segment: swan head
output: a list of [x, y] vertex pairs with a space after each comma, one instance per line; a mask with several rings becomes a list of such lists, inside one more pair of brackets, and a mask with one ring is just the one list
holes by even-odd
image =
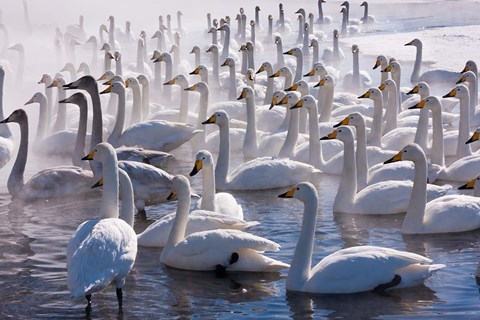
[[422, 47], [422, 42], [418, 39], [416, 38], [412, 40], [404, 45], [405, 46], [413, 46], [418, 47], [416, 48]]
[[298, 100], [292, 107], [290, 107], [291, 110], [299, 108], [305, 107], [308, 109], [317, 107], [317, 105], [316, 101], [312, 95], [306, 95]]
[[161, 55], [161, 52], [157, 50], [154, 50], [153, 54], [151, 58], [152, 61], [156, 62], [155, 60], [159, 59]]
[[107, 71], [99, 78], [96, 80], [100, 81], [114, 79], [112, 78], [116, 75], [111, 71], [110, 70], [108, 71]]
[[107, 21], [114, 22], [115, 18], [114, 20], [114, 16], [110, 15], [108, 19], [107, 20]]
[[294, 13], [297, 14], [305, 15], [305, 10], [302, 8], [299, 9]]
[[251, 41], [247, 41], [245, 46], [246, 48], [246, 50], [251, 51], [255, 50], [254, 49], [254, 45]]
[[[172, 62], [172, 58], [169, 52], [163, 52], [153, 61], [154, 63], [163, 61], [166, 62]], [[175, 45], [176, 44], [172, 45], [172, 50], [174, 46], [177, 46]]]
[[125, 94], [125, 86], [123, 81], [113, 81], [111, 85], [101, 92], [99, 93], [102, 94], [110, 93], [121, 94]]
[[276, 105], [287, 105], [287, 104], [291, 106], [297, 103], [301, 96], [299, 92], [289, 92], [282, 98], [284, 99], [279, 100]]
[[229, 57], [221, 64], [221, 66], [225, 66], [234, 67], [235, 66], [235, 62], [233, 58]]
[[354, 141], [354, 134], [353, 129], [349, 126], [340, 126], [327, 135], [319, 139], [322, 140], [328, 140], [337, 139], [345, 143], [346, 142]]
[[80, 92], [78, 92], [65, 99], [58, 101], [58, 103], [70, 103], [80, 105], [82, 104], [86, 106], [87, 100], [84, 94]]
[[104, 43], [100, 49], [100, 51], [110, 51], [111, 49], [111, 48], [110, 44], [106, 43]]
[[318, 198], [317, 190], [316, 189], [312, 183], [308, 182], [302, 182], [291, 188], [291, 189], [284, 193], [279, 195], [278, 197], [281, 198], [294, 198], [299, 200], [303, 202], [309, 201], [312, 197], [314, 198]]
[[99, 28], [99, 32], [101, 33], [102, 32], [108, 33], [108, 30], [105, 24], [101, 24]]
[[468, 81], [470, 83], [474, 83], [475, 80], [476, 82], [476, 78], [477, 78], [474, 72], [470, 71], [467, 71], [463, 73], [461, 77], [461, 78], [455, 83], [458, 84]]
[[273, 72], [273, 68], [270, 62], [267, 61], [267, 62], [262, 63], [262, 64], [258, 70], [257, 70], [256, 74], [266, 71], [268, 73]]
[[357, 112], [355, 112], [345, 117], [342, 121], [338, 123], [332, 127], [337, 128], [341, 126], [348, 126], [346, 125], [357, 127], [361, 126], [366, 127], [365, 120], [363, 116], [363, 115]]
[[429, 95], [430, 91], [430, 89], [427, 83], [425, 82], [420, 82], [415, 86], [411, 89], [411, 90], [407, 92], [407, 95], [416, 94], [425, 95]]
[[113, 56], [114, 59], [112, 60], [119, 61], [121, 60], [121, 53], [119, 51], [115, 51], [113, 55]]
[[230, 117], [229, 116], [225, 111], [221, 110], [219, 110], [212, 115], [206, 120], [201, 123], [204, 124], [216, 124], [220, 127], [226, 124], [230, 121]]
[[347, 12], [347, 9], [346, 8], [342, 8], [340, 12], [341, 14], [342, 12], [345, 16]]
[[315, 63], [311, 71], [305, 75], [303, 76], [310, 76], [319, 75], [322, 77], [328, 75], [328, 72], [323, 64], [319, 62]]
[[194, 46], [190, 52], [190, 54], [195, 54], [200, 53], [200, 48], [198, 46]]
[[46, 97], [43, 93], [39, 92], [36, 92], [31, 98], [31, 99], [27, 101], [24, 105], [32, 104], [33, 103], [40, 103], [44, 101], [46, 101]]
[[162, 31], [158, 30], [152, 35], [151, 39], [157, 38], [161, 38], [163, 35]]
[[252, 98], [254, 97], [254, 93], [253, 89], [249, 86], [244, 86], [242, 90], [240, 96], [236, 99], [239, 100]]
[[103, 142], [98, 144], [95, 147], [89, 154], [82, 158], [82, 160], [93, 160], [98, 161], [104, 163], [102, 162], [110, 161], [113, 156], [116, 160], [116, 152], [112, 145], [107, 142]]
[[194, 91], [199, 92], [204, 94], [208, 93], [208, 84], [207, 84], [204, 82], [199, 82], [189, 87], [184, 89], [186, 91]]
[[253, 28], [255, 25], [255, 21], [253, 20], [250, 21], [250, 26]]
[[207, 33], [211, 33], [212, 34], [217, 32], [217, 29], [215, 27], [211, 27]]
[[246, 73], [245, 78], [248, 85], [250, 85], [253, 81], [254, 83], [255, 77], [255, 71], [253, 69], [249, 68]]
[[316, 85], [313, 86], [316, 87], [333, 87], [335, 86], [335, 82], [333, 78], [329, 75], [325, 75]]
[[423, 158], [426, 161], [425, 153], [424, 152], [418, 144], [414, 143], [413, 143], [406, 146], [390, 159], [384, 162], [384, 164], [393, 163], [395, 162], [409, 160], [415, 162]]
[[368, 6], [368, 4], [365, 0], [364, 2], [362, 2], [360, 6]]
[[466, 144], [470, 144], [471, 143], [479, 140], [480, 138], [480, 128], [477, 128], [473, 134], [467, 142], [466, 140]]
[[64, 79], [62, 78], [55, 78], [51, 83], [51, 84], [47, 86], [47, 88], [60, 87], [65, 84], [64, 80], [62, 85], [60, 83], [60, 79]]
[[339, 31], [336, 29], [334, 29], [333, 32], [333, 38], [339, 38]]
[[205, 165], [212, 167], [214, 166], [212, 154], [209, 151], [205, 150], [201, 150], [199, 151], [198, 151], [195, 157], [195, 163], [193, 168], [189, 175], [192, 176], [196, 175], [203, 167]]
[[349, 6], [349, 2], [348, 1], [344, 1], [340, 6], [345, 6], [347, 9]]
[[170, 53], [177, 53], [178, 51], [178, 46], [176, 44], [172, 44], [171, 48], [169, 52]]
[[370, 88], [362, 95], [357, 98], [361, 99], [364, 98], [369, 98], [373, 100], [380, 98], [382, 98], [382, 92], [377, 88]]
[[270, 76], [269, 77], [269, 78], [280, 77], [285, 77], [293, 75], [290, 69], [291, 68], [286, 67], [282, 67], [276, 72]]
[[275, 44], [280, 44], [280, 45], [282, 44], [282, 40], [281, 36], [277, 35], [274, 40]]
[[[476, 189], [480, 187], [480, 176], [477, 176], [477, 177], [469, 181], [465, 184], [459, 187], [458, 186], [458, 190]], [[478, 186], [477, 184], [478, 182]]]
[[358, 45], [354, 44], [353, 44], [351, 48], [352, 53], [359, 53], [359, 49]]
[[206, 52], [208, 53], [212, 52], [210, 53], [218, 53], [219, 49], [218, 51], [218, 46], [214, 44], [212, 44], [207, 50]]
[[309, 87], [306, 81], [302, 80], [299, 81], [291, 86], [290, 88], [285, 89], [285, 91], [297, 91], [303, 93], [303, 95], [304, 95], [308, 94], [309, 90]]
[[435, 108], [440, 109], [441, 109], [441, 104], [437, 97], [433, 96], [428, 96], [430, 97], [427, 97], [411, 107], [407, 108], [410, 109], [418, 109], [427, 108], [431, 110]]
[[145, 75], [141, 74], [142, 75], [137, 76], [137, 79], [139, 83], [143, 86], [147, 85], [149, 84], [149, 80], [148, 79]]
[[380, 66], [388, 64], [388, 61], [386, 57], [382, 55], [379, 55], [376, 60], [376, 62], [373, 68], [373, 69], [377, 69]]
[[188, 86], [188, 81], [184, 75], [180, 74], [178, 75], [172, 79], [164, 83], [164, 85], [172, 85], [176, 84], [181, 86], [183, 88], [187, 88]]
[[26, 113], [23, 109], [18, 109], [14, 111], [5, 119], [0, 121], [0, 123], [8, 123], [13, 122], [20, 123], [26, 121], [24, 120], [28, 120], [28, 117]]
[[402, 71], [401, 70], [401, 66], [398, 62], [394, 60], [395, 61], [390, 62], [388, 66], [380, 72], [391, 72], [393, 73]]
[[469, 71], [471, 71], [475, 73], [478, 73], [478, 69], [476, 63], [474, 61], [470, 60], [468, 60], [465, 65], [464, 69], [460, 72], [463, 73]]
[[24, 48], [22, 44], [18, 43], [8, 48], [10, 50], [21, 52], [24, 51]]
[[52, 79], [50, 75], [48, 74], [43, 74], [39, 82], [37, 83], [40, 84], [50, 84], [52, 81]]
[[316, 39], [311, 39], [309, 47], [313, 47], [318, 48], [318, 40]]
[[82, 72], [87, 73], [88, 70], [89, 72], [89, 67], [87, 63], [85, 62], [81, 62], [77, 70], [77, 72]]
[[208, 70], [206, 66], [204, 65], [199, 65], [199, 66], [195, 68], [192, 72], [188, 73], [191, 75], [199, 75], [203, 74], [208, 73]]
[[280, 90], [278, 91], [277, 91], [273, 94], [271, 103], [269, 109], [270, 110], [276, 105], [277, 105], [279, 101], [280, 101], [284, 98], [285, 94], [285, 92]]
[[458, 84], [457, 86], [448, 93], [443, 96], [443, 98], [454, 98], [463, 99], [467, 97], [469, 97], [469, 91], [467, 87], [463, 84]]
[[386, 90], [388, 92], [392, 92], [397, 89], [395, 82], [391, 79], [388, 79], [384, 81], [378, 88], [382, 91]]
[[302, 56], [302, 54], [303, 54], [301, 49], [297, 47], [294, 48], [289, 50], [283, 53], [283, 54], [288, 55], [292, 55], [296, 57]]
[[4, 77], [5, 75], [5, 70], [3, 66], [1, 64], [0, 67], [0, 77]]
[[125, 88], [139, 88], [139, 83], [137, 79], [133, 77], [129, 77], [125, 82]]
[[73, 70], [74, 72], [75, 70], [75, 68], [73, 64], [69, 62], [67, 62], [64, 67], [59, 71], [62, 72], [67, 72], [67, 71], [69, 72]]

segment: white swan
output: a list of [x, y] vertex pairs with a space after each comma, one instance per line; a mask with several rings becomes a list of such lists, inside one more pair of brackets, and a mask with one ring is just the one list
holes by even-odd
[[[11, 132], [8, 126], [1, 126], [0, 129], [0, 168], [4, 167], [10, 159], [13, 152], [14, 146], [13, 137]], [[5, 76], [5, 72], [4, 68], [0, 65], [0, 118], [4, 120], [3, 100], [4, 82]]]
[[[338, 191], [334, 201], [333, 211], [337, 213], [370, 214], [391, 214], [405, 212], [407, 209], [410, 193], [413, 185], [411, 181], [385, 181], [370, 185], [358, 192], [357, 191], [357, 172], [354, 148], [354, 137], [352, 129], [347, 126], [341, 126], [328, 135], [322, 138], [323, 140], [336, 139], [343, 141], [344, 145], [344, 162], [342, 175]], [[435, 185], [429, 185], [428, 190], [429, 198], [432, 199], [443, 195], [452, 187], [448, 185], [439, 187]]]
[[257, 158], [242, 164], [229, 174], [230, 150], [229, 122], [230, 118], [226, 112], [219, 110], [207, 120], [202, 123], [207, 124], [218, 124], [220, 131], [220, 145], [219, 154], [215, 171], [215, 180], [217, 188], [221, 190], [256, 190], [276, 188], [294, 184], [307, 179], [311, 179], [312, 174], [320, 172], [312, 166], [299, 162], [286, 159], [273, 159], [270, 157]]
[[318, 0], [318, 10], [319, 12], [317, 22], [319, 24], [332, 24], [333, 20], [331, 16], [327, 16], [323, 14], [323, 13], [322, 3], [326, 3], [326, 1], [325, 0]]
[[416, 50], [416, 55], [414, 67], [411, 77], [411, 82], [416, 83], [419, 81], [424, 81], [431, 85], [450, 85], [454, 83], [459, 79], [460, 75], [459, 73], [441, 69], [433, 70], [428, 71], [420, 75], [421, 69], [422, 60], [423, 46], [422, 42], [418, 39], [413, 39], [413, 40], [405, 44], [405, 46], [415, 46], [417, 51]]
[[363, 24], [371, 24], [376, 22], [376, 20], [374, 16], [368, 14], [368, 6], [369, 8], [368, 2], [364, 1], [360, 6], [364, 6], [364, 14], [362, 18], [360, 18]]
[[350, 91], [357, 91], [363, 88], [369, 88], [372, 84], [372, 80], [368, 72], [364, 70], [360, 70], [359, 65], [359, 48], [357, 44], [353, 44], [351, 50], [353, 57], [353, 71], [349, 72], [344, 76], [343, 85], [344, 89]]
[[326, 64], [337, 66], [343, 61], [345, 57], [342, 49], [340, 48], [339, 47], [339, 43], [338, 39], [339, 37], [339, 33], [337, 29], [336, 28], [333, 32], [333, 47], [331, 48], [326, 48], [323, 53], [322, 59], [324, 60]]
[[[76, 297], [85, 296], [87, 303], [87, 314], [91, 309], [91, 295], [106, 288], [111, 282], [115, 283], [119, 310], [123, 305], [123, 289], [127, 275], [133, 267], [137, 253], [137, 240], [133, 225], [132, 187], [127, 175], [117, 168], [117, 162], [113, 148], [105, 142], [96, 146], [95, 160], [103, 162], [104, 180], [102, 200], [99, 219], [84, 221], [76, 230], [69, 241], [67, 249], [67, 281], [71, 296]], [[119, 217], [118, 202], [119, 176], [123, 195], [129, 194], [129, 197], [124, 196], [122, 201], [123, 213], [128, 215]]]
[[[348, 9], [346, 8], [342, 8], [340, 12], [341, 13], [343, 14], [342, 19], [342, 24], [341, 33], [344, 37], [345, 36], [349, 34], [355, 34], [360, 32], [361, 31], [358, 25], [349, 25], [351, 21], [351, 20], [348, 19]], [[346, 3], [347, 1], [343, 2]]]
[[185, 237], [185, 231], [187, 226], [190, 203], [189, 183], [187, 178], [183, 176], [175, 176], [172, 185], [172, 190], [178, 197], [177, 210], [174, 223], [167, 242], [160, 255], [160, 261], [168, 266], [181, 269], [203, 271], [216, 270], [217, 272], [234, 271], [265, 272], [276, 272], [289, 267], [288, 265], [263, 255], [263, 251], [275, 251], [279, 250], [279, 245], [270, 240], [237, 230], [215, 230], [193, 233]]
[[480, 228], [480, 199], [476, 197], [461, 195], [450, 195], [441, 197], [427, 203], [426, 194], [426, 158], [424, 153], [418, 145], [414, 144], [410, 144], [405, 147], [396, 155], [385, 163], [387, 163], [404, 160], [409, 160], [414, 162], [415, 166], [415, 178], [410, 200], [406, 215], [402, 227], [402, 233], [407, 234], [419, 234], [440, 233], [463, 232], [473, 230]]
[[20, 125], [20, 131], [21, 139], [18, 153], [7, 183], [7, 187], [12, 198], [29, 201], [39, 199], [62, 198], [92, 193], [89, 187], [94, 183], [92, 172], [74, 166], [62, 166], [45, 169], [37, 173], [26, 182], [24, 182], [24, 174], [28, 153], [28, 118], [26, 112], [22, 109], [17, 109], [7, 118], [1, 121], [0, 123], [6, 123], [15, 122]]
[[304, 208], [302, 226], [290, 267], [287, 278], [286, 289], [290, 291], [330, 294], [345, 294], [375, 290], [382, 292], [391, 288], [401, 288], [419, 285], [436, 271], [444, 267], [444, 264], [431, 264], [432, 260], [417, 254], [383, 247], [371, 246], [358, 246], [339, 250], [325, 257], [312, 268], [312, 254], [314, 243], [314, 236], [316, 228], [318, 204], [318, 197], [316, 189], [312, 184], [303, 182], [297, 185], [288, 191], [280, 195], [281, 198], [296, 198], [304, 203]]
[[476, 197], [480, 197], [480, 176], [477, 176], [477, 177], [469, 181], [463, 185], [459, 187], [458, 186], [458, 190], [463, 190], [474, 189], [474, 194], [472, 194]]
[[214, 161], [211, 153], [206, 150], [200, 150], [196, 155], [195, 165], [190, 174], [190, 176], [196, 175], [199, 171], [203, 169], [202, 178], [202, 197], [197, 202], [195, 208], [205, 210], [217, 212], [226, 215], [235, 217], [243, 220], [243, 210], [234, 197], [229, 193], [224, 192], [216, 193], [215, 190]]

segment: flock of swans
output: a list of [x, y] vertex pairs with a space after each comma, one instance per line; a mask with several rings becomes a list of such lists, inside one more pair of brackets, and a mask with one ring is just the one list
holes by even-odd
[[[366, 2], [362, 3], [366, 14], [360, 19], [349, 18], [349, 1], [342, 3], [342, 24], [323, 14], [324, 0], [318, 0], [318, 17], [302, 8], [296, 11], [298, 24], [286, 17], [286, 9], [280, 3], [278, 21], [271, 15], [261, 22], [259, 6], [255, 7], [255, 18], [248, 23], [243, 7], [233, 18], [228, 16], [215, 19], [207, 15], [207, 29], [190, 52], [194, 55], [195, 67], [185, 59], [188, 53], [182, 41], [189, 36], [181, 22], [182, 12], [177, 13], [178, 28], [173, 28], [170, 14], [165, 24], [162, 15], [152, 37], [158, 43], [152, 53], [146, 49], [150, 42], [144, 30], [137, 38], [128, 20], [124, 31], [118, 28], [114, 16], [108, 17], [109, 26], [100, 25], [98, 37], [87, 38], [83, 15], [78, 24], [68, 26], [64, 34], [57, 28], [55, 41], [57, 60], [67, 57], [68, 63], [54, 75], [45, 74], [38, 77], [45, 89], [34, 94], [25, 104], [39, 104], [40, 115], [33, 145], [29, 147], [29, 118], [26, 111], [18, 109], [6, 118], [3, 113], [5, 69], [0, 68], [0, 136], [0, 168], [9, 162], [18, 143], [18, 151], [7, 185], [12, 199], [26, 202], [76, 196], [101, 197], [99, 217], [81, 224], [70, 239], [67, 250], [68, 286], [73, 297], [85, 297], [90, 311], [92, 294], [114, 283], [120, 309], [123, 304], [123, 287], [137, 255], [138, 246], [161, 247], [160, 262], [170, 267], [187, 270], [225, 272], [277, 272], [288, 268], [286, 290], [313, 293], [353, 293], [373, 290], [382, 291], [418, 285], [444, 266], [418, 254], [383, 247], [358, 246], [336, 251], [311, 267], [319, 200], [317, 188], [310, 182], [324, 174], [340, 175], [340, 184], [333, 203], [333, 212], [345, 214], [397, 214], [406, 212], [401, 233], [418, 234], [463, 232], [480, 228], [480, 188], [475, 177], [480, 174], [480, 159], [475, 141], [480, 140], [480, 110], [478, 104], [478, 71], [475, 62], [468, 60], [463, 71], [430, 70], [422, 74], [422, 42], [417, 38], [404, 45], [416, 47], [415, 65], [410, 80], [412, 87], [402, 88], [402, 64], [393, 57], [378, 56], [371, 71], [360, 70], [360, 46], [352, 45], [351, 54], [342, 50], [338, 39], [357, 33], [375, 21]], [[277, 197], [299, 199], [304, 205], [303, 220], [296, 248], [290, 265], [269, 257], [267, 252], [281, 250], [277, 243], [248, 231], [259, 222], [245, 220], [242, 208], [228, 190], [255, 190], [290, 188]], [[191, 199], [200, 197], [185, 176], [188, 172], [168, 172], [161, 168], [175, 155], [175, 149], [186, 147], [192, 150], [190, 179], [202, 178], [201, 197], [191, 210]], [[133, 229], [135, 211], [142, 219], [148, 215], [148, 208], [173, 199], [177, 200], [177, 210], [156, 221], [138, 235]], [[41, 170], [26, 181], [24, 175], [29, 152], [45, 158], [53, 156], [64, 160], [64, 165]], [[81, 43], [92, 46], [92, 61], [75, 67], [75, 47]], [[433, 185], [437, 179], [465, 183], [460, 189], [475, 189], [475, 196], [451, 194], [452, 185]], [[430, 96], [430, 87], [451, 87], [442, 97]], [[6, 123], [17, 123], [20, 128], [20, 140], [16, 141]], [[340, 69], [350, 55], [353, 60], [353, 70], [345, 74]], [[381, 70], [381, 83], [373, 84], [370, 73]], [[130, 66], [122, 65], [132, 50], [137, 56]], [[261, 61], [267, 51], [277, 56], [275, 61]], [[327, 41], [334, 43], [321, 54], [318, 46]], [[22, 43], [9, 47], [24, 56]], [[19, 63], [17, 78], [23, 75], [23, 57]], [[79, 113], [71, 111], [66, 104], [77, 105]], [[239, 157], [230, 156], [243, 153], [243, 161], [234, 163]], [[99, 50], [103, 51], [103, 64], [97, 58]], [[445, 156], [454, 160], [448, 166]]]

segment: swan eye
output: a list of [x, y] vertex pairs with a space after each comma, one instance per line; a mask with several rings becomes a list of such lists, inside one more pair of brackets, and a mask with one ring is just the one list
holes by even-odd
[[202, 160], [205, 160], [205, 157], [203, 157]]
[[340, 132], [342, 132], [342, 130], [337, 131]]
[[299, 187], [297, 187], [296, 190], [299, 190]]

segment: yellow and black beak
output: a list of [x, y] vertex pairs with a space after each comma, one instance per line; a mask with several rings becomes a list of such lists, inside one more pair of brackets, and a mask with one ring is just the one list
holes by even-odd
[[291, 107], [290, 106], [291, 111], [293, 109], [295, 109], [303, 107], [304, 101], [305, 100], [301, 99], [298, 102]]
[[279, 195], [277, 196], [280, 198], [293, 198], [293, 196], [296, 190], [296, 187], [294, 187], [292, 188], [286, 192]]
[[247, 93], [246, 90], [242, 90], [241, 94], [240, 95], [237, 99], [238, 100], [245, 99], [247, 97]]
[[358, 97], [359, 99], [364, 98], [370, 98], [371, 94], [370, 91], [365, 92], [363, 95], [362, 95]]
[[107, 85], [108, 86], [112, 84], [113, 82], [113, 77], [112, 79], [105, 81], [107, 82], [102, 83], [102, 85]]
[[376, 60], [376, 62], [373, 68], [373, 69], [377, 69], [380, 65], [381, 67], [381, 63], [380, 60]]
[[311, 71], [304, 75], [302, 76], [306, 77], [309, 76], [307, 77], [314, 76], [315, 75], [315, 71], [313, 68]]
[[288, 97], [286, 96], [275, 105], [284, 105], [288, 103]]
[[262, 72], [266, 70], [264, 66], [262, 65], [258, 70], [256, 73], [257, 74]]
[[226, 60], [221, 64], [222, 68], [224, 66], [228, 66], [228, 60]]
[[422, 100], [416, 104], [411, 107], [407, 108], [410, 109], [419, 109], [424, 108], [424, 107], [426, 103], [426, 99], [424, 99]]
[[289, 91], [296, 91], [298, 88], [298, 84], [295, 84], [290, 87], [284, 90], [288, 92]]
[[288, 55], [292, 55], [293, 53], [293, 49], [290, 49], [289, 51], [282, 53]]
[[48, 86], [46, 87], [49, 88], [57, 87], [59, 82], [57, 81], [59, 80], [55, 80]]
[[176, 193], [172, 191], [167, 198], [168, 201], [174, 200], [177, 196], [177, 195]]
[[107, 73], [104, 73], [101, 77], [97, 79], [97, 81], [106, 80], [107, 78]]
[[129, 87], [129, 82], [127, 81], [126, 80], [124, 84], [126, 89], [127, 88]]
[[189, 87], [184, 89], [186, 91], [195, 91], [196, 87], [196, 85], [193, 85]]
[[175, 79], [172, 79], [164, 83], [164, 85], [174, 85], [176, 83]]
[[90, 153], [81, 159], [82, 160], [93, 160], [93, 158], [96, 152], [96, 149], [93, 149]]
[[268, 77], [270, 78], [279, 77], [280, 75], [280, 70], [276, 72], [270, 76]]
[[333, 131], [327, 135], [319, 139], [322, 140], [328, 140], [335, 139], [337, 135], [337, 131], [335, 130]]
[[470, 144], [471, 143], [479, 140], [480, 136], [480, 135], [476, 130], [467, 142], [466, 140], [466, 144]]
[[313, 86], [316, 87], [324, 86], [326, 81], [325, 79], [321, 79], [316, 85]]
[[164, 61], [164, 59], [162, 55], [159, 56], [159, 57], [152, 61], [155, 63]]
[[455, 97], [457, 92], [457, 89], [452, 89], [449, 93], [443, 96], [443, 98], [446, 98]]
[[26, 105], [34, 103], [34, 98], [32, 95], [32, 98], [23, 105]]
[[409, 42], [404, 45], [405, 46], [412, 46], [413, 44], [413, 40]]
[[211, 117], [206, 120], [201, 123], [203, 124], [214, 124], [216, 121], [216, 115], [212, 115]]
[[101, 92], [99, 93], [102, 94], [110, 93], [112, 88], [112, 85], [108, 85], [110, 86], [108, 87], [104, 90]]
[[102, 186], [103, 186], [104, 182], [103, 176], [102, 178], [95, 183], [91, 188], [92, 189]]
[[466, 73], [464, 72], [470, 71], [470, 68], [467, 64], [462, 71], [460, 72], [462, 73]]
[[193, 75], [198, 75], [200, 71], [200, 68], [196, 67], [198, 68], [196, 68], [191, 72], [188, 74]]
[[269, 108], [270, 111], [276, 104], [277, 106], [278, 100], [278, 98], [277, 97], [273, 97], [271, 103], [270, 107]]
[[384, 83], [382, 83], [378, 88], [383, 91], [386, 87], [386, 84]]
[[417, 84], [416, 86], [414, 86], [411, 90], [407, 92], [407, 95], [416, 94], [420, 93], [419, 92], [419, 88]]
[[191, 172], [190, 171], [190, 176], [193, 176], [197, 174], [202, 168], [203, 164], [202, 160], [196, 160], [193, 168]]
[[391, 72], [392, 70], [392, 66], [390, 65], [388, 66], [383, 70], [380, 72]]
[[334, 125], [333, 127], [335, 128], [339, 127], [343, 125], [348, 125], [349, 123], [350, 118], [348, 116], [340, 122]]
[[402, 150], [399, 152], [394, 156], [388, 160], [383, 163], [385, 164], [393, 163], [399, 161], [401, 161], [402, 160], [403, 150]]
[[477, 180], [477, 178], [475, 178], [469, 181], [465, 184], [459, 187], [458, 186], [458, 190], [474, 189], [475, 184]]
[[465, 75], [461, 75], [463, 76], [455, 83], [458, 84], [465, 82], [467, 79]]

